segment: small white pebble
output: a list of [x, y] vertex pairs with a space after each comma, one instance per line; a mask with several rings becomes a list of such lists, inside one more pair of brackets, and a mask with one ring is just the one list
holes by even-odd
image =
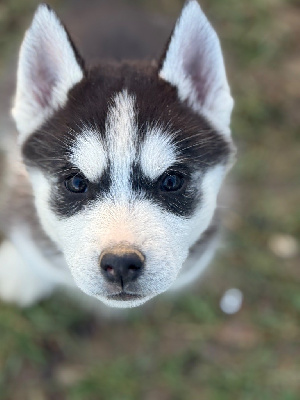
[[235, 288], [231, 288], [226, 291], [222, 297], [220, 301], [220, 307], [224, 313], [229, 314], [233, 314], [239, 311], [242, 305], [243, 298], [243, 294], [240, 290]]
[[274, 234], [269, 240], [269, 247], [273, 253], [277, 256], [281, 258], [291, 258], [295, 257], [298, 253], [299, 250], [297, 241], [293, 236], [285, 234]]

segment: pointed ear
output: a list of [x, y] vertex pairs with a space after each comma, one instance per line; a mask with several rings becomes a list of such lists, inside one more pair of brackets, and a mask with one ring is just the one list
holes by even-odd
[[166, 53], [162, 61], [159, 76], [177, 88], [179, 97], [181, 101], [186, 101], [189, 106], [195, 111], [205, 116], [217, 128], [226, 135], [230, 135], [230, 117], [233, 106], [233, 102], [228, 84], [219, 40], [216, 33], [205, 16], [196, 0], [188, 0], [185, 5], [173, 31]]
[[68, 91], [83, 78], [84, 74], [83, 67], [83, 63], [80, 59], [66, 31], [56, 15], [47, 5], [42, 4], [38, 8], [34, 16], [33, 21], [24, 38], [20, 51], [17, 78], [17, 87], [15, 100], [12, 114], [15, 120], [20, 136], [20, 141], [22, 142], [60, 107], [66, 103]]

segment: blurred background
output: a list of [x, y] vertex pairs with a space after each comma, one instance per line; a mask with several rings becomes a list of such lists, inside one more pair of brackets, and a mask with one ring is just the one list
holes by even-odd
[[[225, 203], [223, 245], [212, 265], [198, 284], [175, 297], [163, 295], [142, 308], [130, 311], [123, 317], [98, 317], [61, 292], [31, 308], [22, 310], [0, 302], [0, 400], [228, 400], [269, 400], [300, 400], [300, 392], [300, 164], [300, 5], [298, 0], [201, 0], [201, 5], [220, 36], [233, 95], [236, 102], [232, 125], [234, 138], [238, 146], [238, 160], [229, 177], [229, 202]], [[159, 57], [183, 4], [183, 0], [74, 0], [48, 0], [62, 18], [83, 55], [92, 62], [98, 56], [112, 58], [155, 58]], [[38, 2], [34, 0], [0, 0], [0, 135], [14, 133], [8, 111], [14, 89], [18, 48]], [[231, 288], [238, 288], [243, 297], [241, 307], [232, 308], [233, 315], [224, 312], [224, 293]]]

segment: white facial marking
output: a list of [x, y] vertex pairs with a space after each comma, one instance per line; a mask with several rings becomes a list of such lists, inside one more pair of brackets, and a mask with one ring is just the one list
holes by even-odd
[[159, 177], [165, 171], [171, 166], [175, 164], [178, 158], [175, 144], [172, 141], [172, 137], [163, 132], [158, 127], [150, 130], [146, 133], [146, 137], [144, 141], [141, 146], [140, 162], [142, 167], [143, 173], [151, 179], [155, 179]]
[[124, 90], [116, 95], [113, 100], [113, 105], [109, 108], [105, 126], [106, 132], [107, 144], [111, 166], [112, 190], [114, 194], [118, 193], [119, 196], [129, 195], [129, 182], [131, 166], [136, 156], [136, 148], [137, 128], [135, 116], [134, 97], [128, 94], [127, 90]]
[[[49, 200], [51, 193], [51, 185], [47, 178], [38, 170], [30, 171], [36, 197], [36, 205], [42, 225], [46, 231], [62, 250], [77, 285], [84, 292], [99, 299], [109, 306], [123, 308], [134, 307], [142, 304], [156, 295], [166, 290], [174, 283], [182, 265], [186, 260], [189, 248], [196, 242], [209, 225], [215, 210], [217, 196], [222, 178], [226, 169], [223, 165], [209, 169], [204, 175], [199, 174], [199, 183], [202, 187], [202, 198], [201, 203], [193, 216], [188, 219], [179, 217], [163, 210], [156, 204], [148, 200], [139, 200], [129, 201], [121, 196], [107, 198], [96, 201], [90, 206], [68, 218], [58, 218], [49, 206]], [[116, 294], [120, 291], [116, 288], [112, 290], [99, 271], [99, 258], [103, 250], [121, 243], [137, 248], [146, 258], [145, 271], [129, 292], [139, 294], [143, 297], [124, 302], [109, 298], [108, 294]]]
[[190, 0], [184, 7], [181, 15], [176, 24], [164, 62], [161, 70], [159, 76], [170, 83], [178, 89], [178, 95], [181, 101], [187, 101], [190, 106], [195, 111], [205, 116], [224, 134], [229, 135], [230, 131], [229, 125], [233, 102], [226, 76], [222, 53], [218, 37], [215, 31], [205, 16], [196, 0]]
[[[146, 200], [136, 200], [130, 204], [125, 202], [121, 202], [116, 199], [99, 201], [89, 209], [84, 210], [78, 214], [59, 222], [57, 231], [60, 236], [59, 242], [64, 246], [64, 252], [76, 283], [83, 291], [96, 297], [108, 305], [116, 307], [133, 307], [141, 304], [157, 294], [166, 290], [175, 280], [181, 266], [187, 255], [188, 247], [182, 248], [182, 242], [188, 241], [188, 221], [169, 213], [164, 212], [157, 206]], [[128, 291], [141, 294], [143, 298], [124, 302], [111, 299], [106, 295], [120, 292], [120, 288], [110, 288], [99, 270], [99, 259], [102, 251], [121, 243], [136, 248], [145, 256], [146, 264], [142, 277]], [[79, 229], [78, 221], [85, 221]]]
[[201, 188], [202, 198], [200, 203], [197, 209], [192, 218], [190, 218], [190, 245], [193, 245], [198, 240], [201, 233], [205, 231], [208, 227], [213, 217], [216, 208], [217, 202], [217, 196], [219, 192], [221, 185], [223, 179], [226, 173], [226, 166], [222, 165], [218, 165], [212, 168], [211, 168], [204, 174], [198, 174], [199, 184]]
[[76, 138], [75, 144], [71, 151], [70, 161], [83, 173], [88, 180], [96, 182], [102, 176], [103, 172], [107, 165], [107, 155], [100, 137], [98, 132], [91, 130], [86, 130]]
[[44, 121], [58, 108], [66, 103], [68, 91], [83, 78], [83, 72], [77, 61], [65, 29], [53, 11], [49, 9], [46, 5], [40, 5], [36, 12], [32, 23], [26, 34], [20, 50], [17, 78], [17, 88], [14, 106], [12, 110], [12, 114], [16, 122], [17, 127], [20, 134], [20, 141], [23, 142], [29, 134], [41, 126]]

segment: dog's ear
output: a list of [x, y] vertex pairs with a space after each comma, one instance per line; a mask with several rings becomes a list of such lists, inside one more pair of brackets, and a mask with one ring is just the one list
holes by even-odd
[[74, 47], [68, 34], [60, 21], [54, 12], [49, 6], [42, 4], [38, 8], [34, 16], [32, 24], [26, 33], [20, 51], [17, 78], [17, 87], [15, 101], [12, 111], [20, 136], [20, 141], [23, 142], [27, 136], [43, 124], [44, 121], [52, 115], [55, 110], [64, 105], [67, 100], [68, 91], [83, 78], [84, 74], [83, 63]]
[[230, 117], [233, 106], [233, 102], [226, 76], [222, 53], [218, 37], [216, 33], [205, 16], [196, 0], [188, 0], [185, 4], [181, 14], [176, 24], [165, 53], [160, 64], [159, 76], [166, 81], [177, 88], [179, 97], [181, 101], [186, 101], [189, 106], [195, 111], [203, 115], [212, 122], [213, 125], [226, 135], [230, 135]]

